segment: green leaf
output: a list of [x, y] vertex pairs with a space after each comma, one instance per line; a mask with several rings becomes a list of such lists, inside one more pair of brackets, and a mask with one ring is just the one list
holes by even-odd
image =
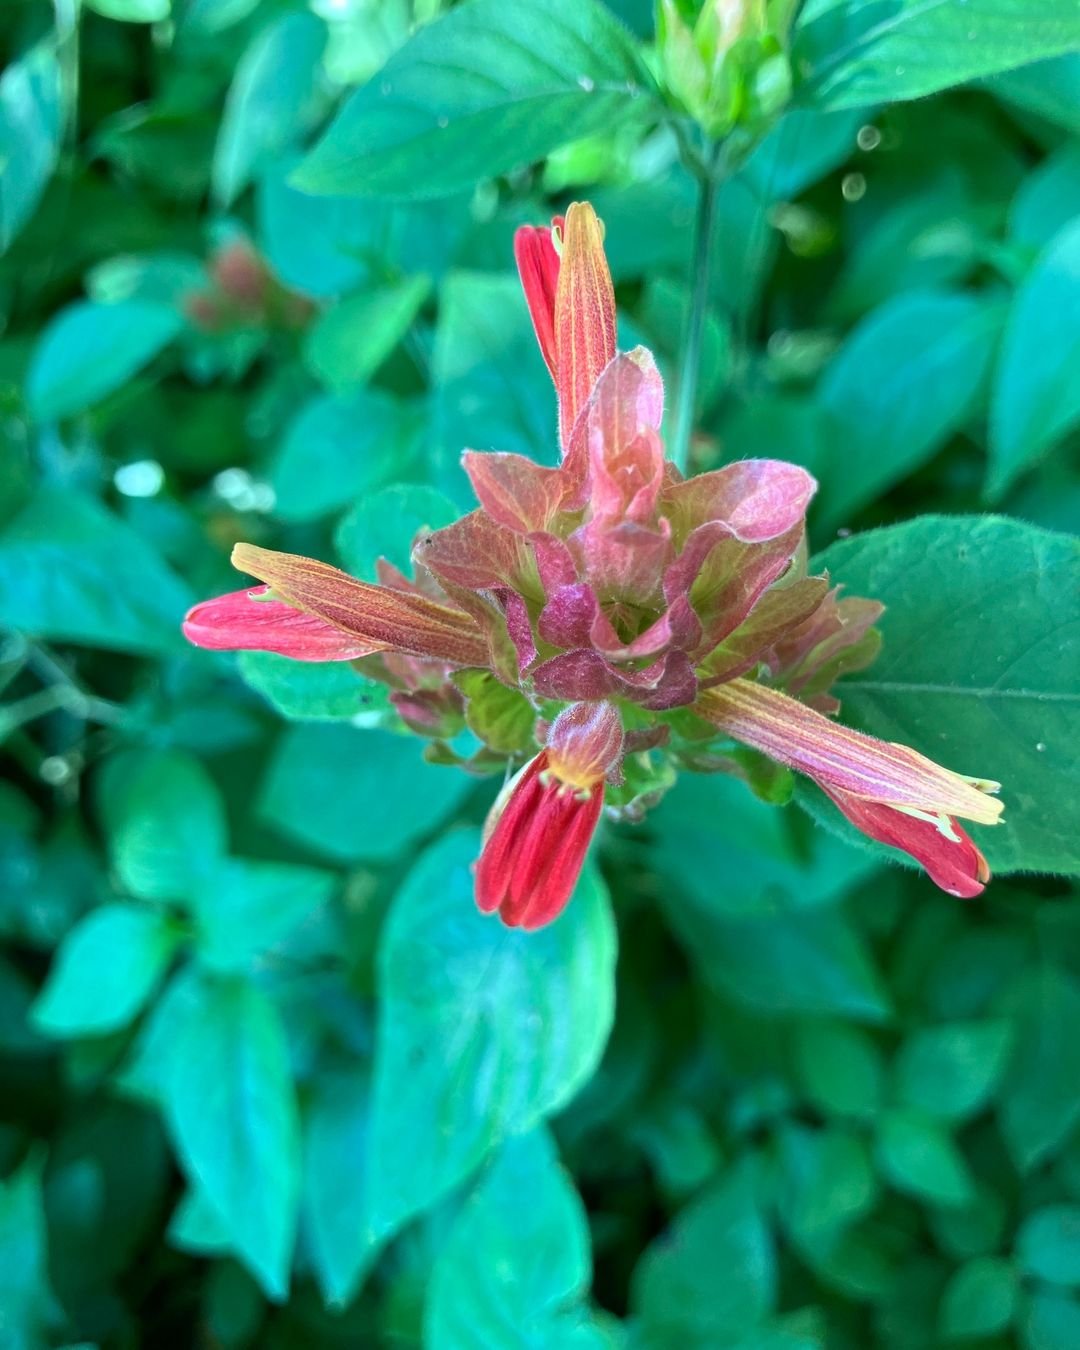
[[976, 1258], [958, 1269], [950, 1280], [943, 1295], [939, 1318], [939, 1330], [944, 1337], [952, 1339], [974, 1339], [991, 1336], [1005, 1331], [1013, 1319], [1019, 1291], [1016, 1272], [1011, 1263], [1004, 1258], [989, 1256]]
[[150, 900], [195, 900], [227, 848], [227, 830], [223, 803], [212, 779], [196, 758], [182, 751], [126, 751], [109, 758], [98, 786], [98, 801], [112, 864], [124, 886], [134, 894]]
[[1080, 1077], [1080, 1041], [1074, 1031], [1080, 1023], [1080, 986], [1071, 976], [1048, 964], [1023, 976], [1012, 992], [1007, 1009], [1014, 1021], [1015, 1045], [1010, 1071], [998, 1107], [1002, 1131], [1018, 1169], [1028, 1169], [1059, 1147], [1080, 1118], [1080, 1098], [1074, 1088]]
[[1052, 1291], [1036, 1291], [1027, 1301], [1019, 1326], [1020, 1342], [1024, 1350], [1073, 1350], [1080, 1341], [1080, 1303], [1065, 1294]]
[[377, 1237], [391, 1234], [413, 1215], [432, 1206], [472, 1172], [505, 1136], [526, 1132], [568, 1102], [593, 1073], [608, 1037], [614, 1006], [615, 931], [607, 895], [595, 873], [587, 873], [565, 914], [539, 933], [505, 929], [496, 917], [480, 915], [474, 905], [471, 866], [479, 851], [479, 838], [471, 832], [450, 834], [422, 856], [397, 895], [379, 944], [380, 1014], [375, 1064], [368, 1183], [371, 1195], [370, 1227]]
[[179, 332], [184, 322], [179, 311], [161, 304], [129, 299], [116, 304], [104, 305], [86, 301], [72, 304], [54, 317], [44, 329], [34, 350], [26, 382], [26, 398], [32, 417], [41, 423], [78, 414], [117, 390], [154, 358]]
[[256, 956], [268, 952], [289, 936], [310, 914], [327, 905], [338, 883], [332, 873], [290, 864], [229, 859], [217, 866], [195, 895], [198, 958], [209, 967], [226, 972], [244, 969]]
[[871, 669], [837, 685], [845, 720], [883, 739], [908, 744], [955, 770], [1001, 781], [1006, 823], [972, 830], [995, 871], [1080, 871], [1080, 845], [1074, 810], [1080, 783], [1075, 747], [1080, 741], [1080, 698], [1075, 679], [1080, 643], [1080, 547], [1074, 539], [998, 517], [926, 517], [835, 543], [815, 560], [851, 593], [884, 601], [883, 650]]
[[351, 1064], [324, 1069], [313, 1078], [305, 1109], [305, 1139], [302, 1214], [311, 1257], [322, 1294], [328, 1303], [343, 1308], [352, 1300], [377, 1250], [367, 1227], [368, 1199], [363, 1170], [367, 1149], [370, 1115], [370, 1085], [365, 1065]]
[[309, 521], [361, 500], [395, 473], [399, 473], [413, 453], [417, 419], [413, 408], [376, 389], [357, 389], [350, 392], [319, 397], [308, 402], [291, 421], [270, 468], [269, 479], [276, 496], [275, 514], [287, 521]]
[[312, 13], [297, 12], [285, 14], [258, 32], [238, 63], [228, 94], [212, 164], [212, 190], [220, 206], [228, 206], [266, 162], [289, 148], [298, 139], [311, 116], [317, 92], [317, 81], [326, 39], [326, 25]]
[[358, 718], [377, 718], [389, 708], [389, 689], [360, 675], [349, 662], [301, 662], [275, 653], [243, 652], [238, 654], [238, 670], [243, 679], [269, 702], [279, 714], [291, 720], [308, 721], [351, 721]]
[[107, 18], [130, 22], [157, 22], [169, 18], [171, 0], [87, 0], [88, 7]]
[[677, 1345], [695, 1350], [726, 1344], [771, 1312], [776, 1296], [775, 1255], [769, 1229], [745, 1176], [737, 1174], [722, 1180], [679, 1213], [671, 1230], [647, 1249], [632, 1277], [631, 1302], [641, 1322], [644, 1344], [651, 1349]]
[[826, 1114], [871, 1119], [877, 1112], [882, 1097], [883, 1071], [881, 1053], [871, 1036], [859, 1028], [843, 1022], [809, 1022], [800, 1023], [795, 1030], [795, 1059], [800, 1082], [810, 1101]]
[[446, 195], [540, 157], [564, 142], [615, 127], [636, 111], [638, 94], [650, 83], [628, 34], [596, 0], [551, 0], [540, 9], [524, 5], [507, 6], [500, 0], [471, 0], [418, 31], [370, 82], [354, 93], [293, 179], [303, 190], [316, 193], [348, 193], [404, 199]]
[[997, 1087], [1007, 1065], [1011, 1044], [1012, 1027], [1006, 1020], [951, 1024], [921, 1029], [904, 1042], [895, 1065], [897, 1096], [905, 1104], [946, 1121], [962, 1121], [982, 1109]]
[[585, 1303], [591, 1276], [590, 1235], [584, 1206], [560, 1165], [547, 1131], [538, 1130], [504, 1144], [476, 1187], [447, 1236], [434, 1266], [425, 1314], [424, 1344], [431, 1350], [483, 1350], [496, 1345], [511, 1350], [604, 1350], [612, 1343], [592, 1321]]
[[163, 1086], [167, 1119], [185, 1174], [210, 1204], [236, 1252], [254, 1274], [269, 1297], [280, 1301], [287, 1293], [300, 1190], [299, 1124], [284, 1035], [275, 1009], [255, 986], [240, 982], [196, 982], [175, 1032]]
[[0, 1323], [5, 1350], [38, 1350], [47, 1343], [46, 1330], [54, 1320], [54, 1299], [49, 1285], [46, 1217], [42, 1189], [41, 1158], [33, 1156], [0, 1184], [0, 1307], [3, 1311]]
[[1074, 50], [1080, 42], [1080, 19], [1072, 0], [1044, 0], [1034, 12], [1027, 0], [918, 0], [821, 0], [806, 7], [795, 28], [793, 59], [799, 99], [819, 109], [853, 108], [875, 103], [919, 98], [946, 88]]
[[63, 1037], [103, 1035], [125, 1027], [145, 1004], [166, 971], [179, 942], [179, 932], [163, 911], [112, 903], [93, 911], [72, 930], [62, 945], [32, 1012], [34, 1026], [48, 1035]]
[[489, 671], [467, 670], [456, 673], [453, 681], [467, 699], [465, 714], [467, 725], [479, 739], [497, 753], [516, 754], [535, 753], [536, 710], [524, 694], [503, 684]]
[[986, 491], [996, 500], [1017, 477], [1056, 444], [1080, 417], [1080, 384], [1074, 375], [1080, 358], [1080, 220], [1074, 220], [1053, 239], [1015, 295], [1007, 324], [996, 378], [991, 414], [990, 465]]
[[1080, 134], [1080, 53], [1074, 51], [1064, 55], [1029, 64], [992, 78], [985, 85], [993, 92], [1019, 108], [1037, 115], [1075, 134]]
[[1080, 146], [1070, 141], [1056, 153], [1045, 160], [1028, 176], [1010, 207], [1009, 221], [1010, 236], [1029, 248], [1042, 250], [1073, 218], [1080, 216]]
[[1026, 1217], [1017, 1235], [1016, 1256], [1020, 1267], [1028, 1274], [1050, 1283], [1068, 1286], [1080, 1286], [1080, 1205], [1058, 1204], [1040, 1208]]
[[0, 253], [4, 252], [32, 215], [56, 167], [63, 124], [61, 74], [53, 42], [46, 41], [38, 44], [18, 60], [11, 63], [0, 76]]
[[950, 1135], [933, 1119], [916, 1111], [895, 1109], [885, 1113], [880, 1120], [876, 1144], [878, 1163], [882, 1173], [898, 1190], [931, 1203], [944, 1206], [962, 1206], [971, 1202], [974, 1197], [973, 1182], [964, 1158]]
[[370, 581], [376, 580], [376, 559], [385, 558], [406, 575], [410, 575], [412, 546], [418, 533], [432, 531], [453, 523], [459, 516], [458, 508], [442, 493], [428, 486], [413, 484], [390, 484], [360, 498], [340, 522], [335, 533], [335, 544], [345, 567], [351, 574]]
[[387, 861], [432, 831], [454, 812], [473, 785], [466, 775], [425, 763], [417, 739], [379, 731], [361, 731], [338, 726], [312, 724], [290, 728], [280, 741], [259, 795], [259, 816], [286, 835], [337, 861]]
[[40, 638], [89, 644], [114, 650], [159, 653], [183, 649], [180, 621], [194, 598], [141, 536], [88, 496], [62, 489], [46, 488], [40, 490], [0, 534], [0, 624]]
[[865, 1215], [873, 1206], [878, 1194], [878, 1185], [865, 1141], [852, 1129], [836, 1126], [821, 1130], [793, 1127], [786, 1128], [780, 1138], [784, 1185], [781, 1213], [794, 1239], [802, 1245], [814, 1245], [835, 1238], [839, 1230], [850, 1225]]
[[[823, 530], [832, 529], [926, 462], [964, 422], [986, 380], [1003, 317], [1001, 308], [966, 295], [941, 292], [906, 293], [880, 307], [855, 330], [832, 361], [819, 386], [818, 399], [830, 422], [830, 439], [837, 452], [824, 470], [818, 516]], [[919, 389], [919, 398], [911, 398], [912, 388]]]
[[427, 276], [414, 276], [404, 280], [351, 296], [326, 310], [307, 334], [303, 347], [306, 367], [329, 389], [344, 392], [363, 384], [373, 375], [408, 332], [432, 288]]

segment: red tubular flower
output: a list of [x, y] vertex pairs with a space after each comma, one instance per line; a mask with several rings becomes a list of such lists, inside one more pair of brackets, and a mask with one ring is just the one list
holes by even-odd
[[482, 913], [498, 912], [506, 926], [535, 930], [556, 919], [570, 899], [602, 809], [605, 778], [615, 769], [622, 755], [623, 736], [619, 714], [611, 703], [571, 704], [552, 724], [545, 749], [520, 772], [494, 807], [476, 873], [476, 901]]
[[383, 649], [381, 645], [349, 637], [331, 624], [273, 598], [267, 585], [234, 592], [199, 603], [188, 612], [182, 624], [183, 633], [193, 645], [212, 650], [249, 650], [273, 652], [296, 660], [314, 662], [355, 660]]

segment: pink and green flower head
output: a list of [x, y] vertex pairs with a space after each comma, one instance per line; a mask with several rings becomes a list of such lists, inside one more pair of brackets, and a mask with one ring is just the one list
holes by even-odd
[[589, 204], [576, 203], [548, 229], [519, 229], [514, 247], [528, 308], [557, 396], [561, 458], [557, 467], [543, 467], [518, 454], [466, 451], [462, 460], [480, 505], [454, 523], [416, 538], [412, 579], [382, 562], [378, 584], [365, 583], [319, 561], [239, 543], [232, 561], [263, 585], [198, 604], [184, 621], [188, 639], [205, 648], [266, 650], [308, 661], [348, 660], [387, 685], [406, 725], [442, 744], [465, 715], [482, 733], [484, 702], [513, 703], [533, 732], [511, 747], [495, 736], [468, 765], [475, 771], [501, 769], [510, 776], [490, 816], [476, 876], [477, 903], [509, 924], [533, 929], [554, 920], [568, 902], [602, 811], [637, 820], [681, 768], [736, 764], [735, 742], [817, 782], [856, 829], [915, 858], [941, 888], [960, 896], [979, 895], [989, 877], [984, 857], [956, 820], [995, 824], [1001, 812], [994, 782], [961, 777], [908, 748], [876, 740], [832, 720], [840, 705], [829, 689], [837, 676], [869, 665], [878, 649], [878, 603], [841, 596], [826, 576], [807, 574], [804, 516], [817, 484], [803, 468], [777, 460], [750, 459], [686, 479], [666, 457], [661, 434], [664, 384], [646, 349], [617, 352], [614, 294], [599, 221]]

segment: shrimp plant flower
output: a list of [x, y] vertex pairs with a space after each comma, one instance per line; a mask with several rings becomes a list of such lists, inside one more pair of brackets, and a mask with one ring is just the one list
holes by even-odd
[[[396, 711], [411, 730], [430, 738], [429, 757], [507, 778], [489, 818], [476, 871], [476, 904], [511, 926], [535, 929], [557, 918], [571, 897], [601, 813], [638, 820], [683, 769], [734, 772], [756, 786], [798, 773], [816, 782], [857, 830], [916, 859], [940, 888], [960, 897], [978, 896], [990, 876], [984, 857], [958, 821], [995, 824], [1000, 816], [999, 784], [950, 771], [908, 747], [878, 740], [835, 721], [840, 705], [829, 689], [837, 676], [869, 665], [879, 647], [877, 602], [849, 597], [808, 567], [804, 517], [817, 484], [803, 468], [779, 460], [749, 459], [686, 478], [666, 457], [661, 431], [665, 389], [647, 349], [617, 350], [615, 297], [599, 220], [589, 204], [576, 203], [549, 228], [524, 227], [515, 236], [515, 254], [529, 312], [557, 395], [560, 463], [546, 468], [518, 454], [465, 452], [462, 461], [480, 505], [451, 525], [416, 536], [411, 577], [380, 560], [377, 585], [361, 581], [322, 561], [238, 543], [232, 563], [261, 584], [197, 604], [183, 622], [187, 637], [201, 648], [266, 650], [302, 661], [345, 661], [390, 686]], [[450, 743], [467, 722], [481, 746], [464, 762]]]

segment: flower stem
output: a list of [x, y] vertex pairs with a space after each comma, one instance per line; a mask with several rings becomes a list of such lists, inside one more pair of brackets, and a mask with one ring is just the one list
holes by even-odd
[[672, 452], [672, 459], [681, 472], [688, 473], [690, 445], [693, 429], [709, 288], [710, 251], [715, 202], [719, 176], [719, 146], [713, 146], [699, 173], [698, 199], [693, 238], [693, 285], [690, 308], [684, 336], [680, 366], [680, 377]]

